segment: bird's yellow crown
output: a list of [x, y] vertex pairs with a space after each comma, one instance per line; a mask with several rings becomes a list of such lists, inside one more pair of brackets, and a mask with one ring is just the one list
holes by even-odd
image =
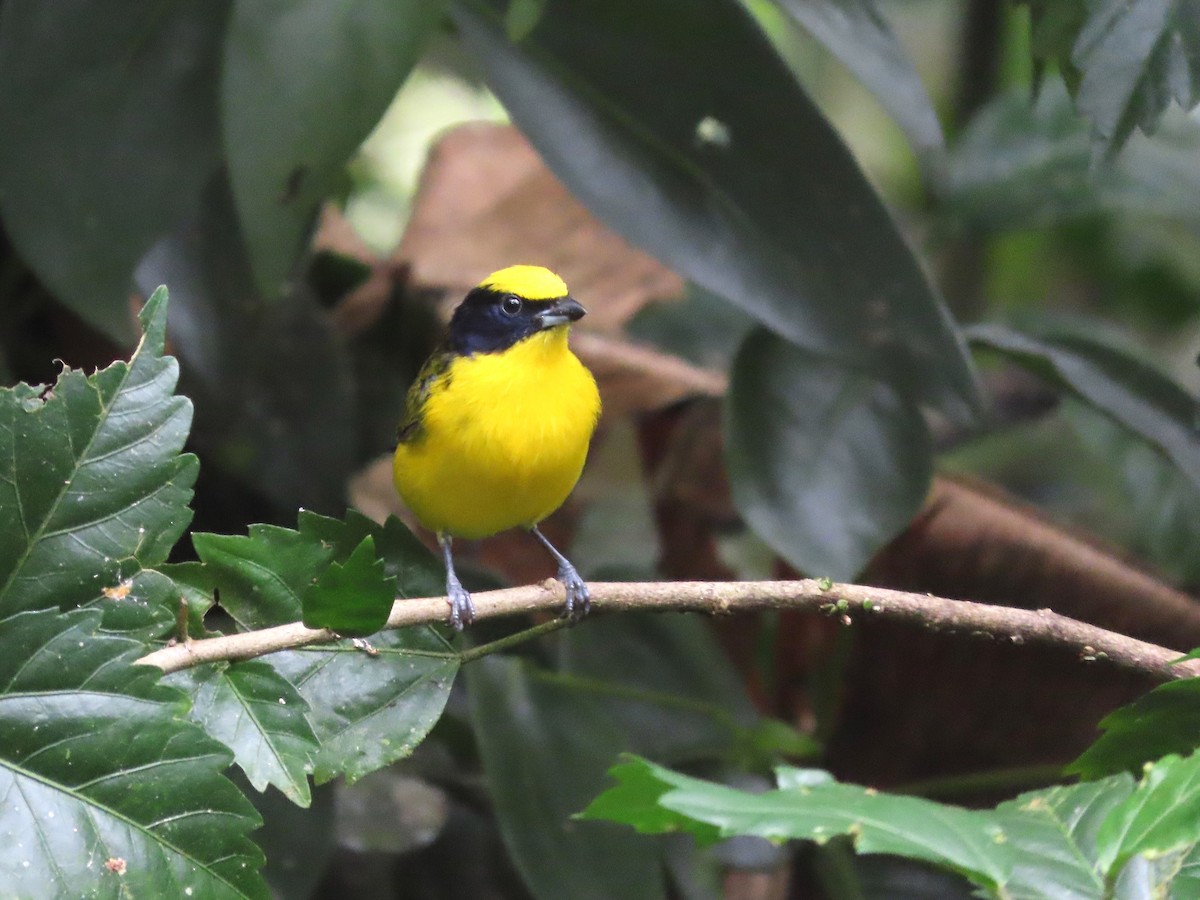
[[529, 300], [544, 300], [555, 299], [567, 296], [569, 292], [566, 284], [559, 276], [544, 267], [529, 265], [513, 265], [492, 273], [481, 282], [479, 287], [502, 293], [511, 293]]

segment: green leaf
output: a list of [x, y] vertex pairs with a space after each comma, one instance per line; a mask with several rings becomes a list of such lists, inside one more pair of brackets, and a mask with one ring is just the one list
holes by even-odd
[[1200, 405], [1178, 385], [1156, 370], [1123, 352], [1085, 337], [1073, 335], [1030, 336], [998, 325], [981, 325], [970, 328], [970, 340], [1001, 352], [1038, 373], [1051, 379], [1160, 449], [1193, 482], [1200, 486], [1200, 443], [1197, 439]]
[[251, 660], [189, 669], [168, 676], [167, 682], [184, 688], [194, 698], [190, 716], [211, 737], [228, 747], [252, 786], [260, 792], [272, 784], [299, 806], [307, 807], [312, 800], [307, 775], [319, 745], [306, 716], [308, 706], [293, 685], [263, 661]]
[[95, 633], [101, 617], [97, 610], [25, 613], [0, 621], [0, 797], [0, 871], [5, 872], [4, 892], [23, 898], [101, 896], [267, 897], [266, 887], [258, 872], [263, 856], [245, 835], [259, 823], [252, 806], [220, 772], [231, 762], [228, 751], [183, 717], [187, 709], [179, 693], [157, 684], [158, 672], [132, 663], [144, 650], [137, 642]]
[[1013, 856], [1013, 873], [1005, 888], [1012, 897], [1082, 898], [1103, 896], [1105, 878], [1097, 863], [1096, 833], [1110, 812], [1133, 792], [1133, 779], [1124, 775], [1114, 779], [1069, 786], [1055, 787], [1022, 795], [997, 807], [996, 816]]
[[574, 823], [571, 818], [603, 784], [605, 770], [624, 746], [624, 737], [592, 697], [543, 679], [518, 661], [493, 655], [473, 663], [466, 671], [471, 718], [502, 834], [517, 867], [535, 898], [660, 898], [665, 895], [657, 845], [596, 822]]
[[856, 853], [886, 853], [931, 863], [960, 873], [995, 898], [1125, 898], [1163, 896], [1173, 881], [1188, 884], [1200, 827], [1195, 811], [1200, 782], [1200, 755], [1186, 759], [1171, 756], [1155, 765], [1135, 789], [1133, 778], [1124, 773], [1103, 780], [1030, 792], [990, 810], [969, 810], [837, 783], [828, 773], [815, 770], [780, 769], [778, 790], [757, 795], [698, 780], [633, 757], [611, 770], [618, 784], [597, 797], [581, 817], [621, 822], [648, 833], [684, 830], [707, 842], [734, 835], [755, 835], [775, 840], [794, 838], [823, 842], [841, 834], [851, 838]]
[[[319, 604], [363, 604], [359, 612], [369, 609], [373, 621], [385, 605], [389, 613], [393, 598], [439, 595], [444, 589], [444, 574], [427, 549], [394, 516], [381, 527], [357, 511], [349, 510], [344, 521], [302, 510], [298, 515], [299, 531], [267, 524], [250, 524], [247, 536], [194, 533], [191, 539], [211, 581], [220, 589], [221, 604], [244, 630], [266, 627], [299, 620], [307, 597], [316, 590]], [[346, 597], [344, 593], [362, 588], [371, 591], [368, 597]], [[375, 564], [376, 547], [382, 563]]]
[[312, 765], [315, 782], [321, 784], [343, 774], [349, 784], [370, 772], [408, 756], [440, 718], [460, 664], [449, 644], [432, 628], [420, 627], [382, 632], [371, 639], [374, 656], [345, 644], [330, 648], [319, 647], [273, 654], [265, 661], [296, 687], [310, 707], [309, 718], [321, 747]]
[[302, 607], [302, 598], [333, 558], [333, 550], [312, 537], [294, 530], [272, 525], [251, 524], [248, 536], [193, 533], [192, 541], [197, 553], [220, 591], [220, 604], [244, 630], [251, 630], [299, 620]]
[[[776, 841], [797, 838], [823, 842], [838, 835], [850, 835], [859, 853], [892, 853], [945, 866], [994, 891], [1011, 877], [1002, 829], [985, 814], [911, 797], [888, 795], [834, 781], [825, 773], [796, 773], [785, 769], [784, 778], [791, 786], [762, 794], [751, 794], [677, 773], [635, 758], [614, 768], [611, 773], [623, 789], [622, 795], [602, 796], [582, 814], [583, 818], [605, 817], [646, 831], [682, 828], [705, 840], [750, 833]], [[649, 809], [640, 791], [656, 795], [657, 810]]]
[[727, 460], [734, 500], [751, 527], [781, 555], [806, 572], [842, 580], [852, 579], [880, 547], [908, 523], [925, 498], [932, 474], [932, 443], [919, 411], [887, 385], [870, 376], [805, 352], [760, 329], [749, 336], [735, 360], [726, 420]]
[[[149, 299], [140, 316], [145, 334], [129, 363], [117, 362], [89, 377], [67, 368], [48, 392], [24, 385], [0, 391], [0, 613], [34, 609], [69, 608], [104, 600], [106, 589], [117, 592], [142, 569], [160, 565], [192, 517], [188, 505], [198, 468], [195, 456], [180, 455], [191, 421], [191, 402], [172, 393], [179, 370], [174, 359], [163, 356], [167, 294], [162, 288]], [[146, 621], [136, 615], [122, 620], [130, 626]], [[162, 617], [145, 606], [152, 625]]]
[[1102, 736], [1065, 770], [1089, 780], [1124, 770], [1137, 771], [1146, 763], [1171, 753], [1191, 753], [1200, 747], [1200, 678], [1188, 678], [1161, 684], [1133, 702], [1112, 712], [1101, 721]]
[[902, 128], [915, 150], [921, 155], [940, 150], [945, 143], [933, 104], [904, 48], [873, 0], [780, 0], [779, 6], [797, 21], [859, 79], [876, 97], [883, 107]]
[[72, 3], [5, 3], [0, 18], [0, 190], [0, 212], [13, 243], [43, 282], [84, 319], [121, 341], [130, 338], [129, 293], [133, 266], [153, 242], [196, 207], [199, 191], [219, 163], [216, 81], [221, 37], [229, 3], [222, 0], [186, 0], [159, 6], [84, 0]]
[[303, 599], [303, 623], [310, 628], [328, 628], [344, 636], [366, 636], [379, 631], [387, 621], [396, 595], [396, 578], [384, 575], [384, 562], [376, 556], [374, 538], [368, 534], [359, 544], [344, 564], [333, 561], [306, 592]]
[[333, 190], [347, 161], [378, 121], [419, 56], [441, 13], [441, 0], [393, 0], [383, 3], [360, 0], [332, 4], [318, 0], [282, 4], [248, 0], [233, 0], [233, 12], [226, 32], [221, 80], [221, 101], [224, 148], [241, 224], [261, 292], [268, 297], [278, 294], [305, 246], [318, 209]]
[[1145, 775], [1134, 792], [1112, 811], [1097, 831], [1097, 850], [1102, 870], [1116, 871], [1134, 855], [1161, 856], [1169, 852], [1190, 847], [1200, 841], [1200, 817], [1195, 813], [1200, 806], [1200, 753], [1188, 757], [1168, 756], [1146, 767]]
[[910, 396], [967, 419], [978, 405], [972, 372], [956, 329], [881, 202], [837, 135], [800, 87], [745, 7], [732, 0], [587, 0], [550, 4], [527, 38], [516, 47], [504, 37], [505, 0], [459, 0], [451, 7], [461, 32], [486, 71], [489, 84], [559, 178], [603, 221], [701, 286], [736, 303], [788, 340], [877, 374]]
[[1149, 133], [1172, 99], [1188, 110], [1200, 100], [1200, 23], [1191, 0], [1099, 0], [1089, 5], [1089, 18], [1078, 34], [1072, 53], [1072, 61], [1082, 75], [1075, 100], [1079, 110], [1092, 120], [1098, 145], [1107, 155], [1117, 152], [1136, 126]]

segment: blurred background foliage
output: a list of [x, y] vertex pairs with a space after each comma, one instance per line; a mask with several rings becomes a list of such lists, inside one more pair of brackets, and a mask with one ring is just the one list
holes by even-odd
[[[141, 302], [161, 283], [172, 292], [168, 340], [197, 413], [188, 446], [202, 459], [194, 503], [196, 529], [241, 534], [251, 522], [292, 524], [298, 507], [340, 517], [348, 503], [376, 519], [401, 514], [386, 461], [406, 389], [453, 303], [488, 271], [519, 260], [555, 267], [589, 310], [576, 346], [600, 379], [607, 412], [575, 500], [550, 523], [592, 579], [830, 576], [1062, 612], [1181, 650], [1200, 644], [1200, 620], [1184, 593], [1200, 584], [1200, 454], [1195, 437], [1200, 339], [1200, 33], [1190, 4], [958, 0], [352, 1], [185, 0], [156, 4], [0, 0], [0, 373], [6, 382], [50, 383], [61, 364], [92, 369], [128, 352]], [[308, 811], [261, 794], [271, 883], [282, 896], [561, 896], [662, 895], [656, 871], [665, 864], [676, 896], [967, 896], [956, 882], [890, 859], [851, 864], [836, 844], [792, 857], [759, 841], [733, 841], [701, 859], [686, 843], [649, 844], [615, 828], [574, 843], [562, 817], [583, 808], [621, 749], [749, 780], [780, 756], [818, 761], [844, 779], [893, 787], [978, 772], [1000, 772], [950, 799], [989, 801], [1045, 780], [1088, 745], [1099, 717], [1147, 687], [1131, 678], [1081, 676], [1073, 659], [971, 645], [879, 625], [853, 634], [832, 622], [768, 614], [754, 620], [664, 627], [654, 618], [591, 622], [524, 654], [469, 665], [441, 723], [411, 759], [351, 787], [318, 788]], [[547, 577], [535, 550], [505, 536], [470, 549], [477, 586]]]

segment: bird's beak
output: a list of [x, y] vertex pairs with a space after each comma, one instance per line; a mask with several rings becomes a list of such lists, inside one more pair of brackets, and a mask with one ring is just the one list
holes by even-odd
[[562, 325], [567, 325], [582, 318], [586, 313], [585, 308], [575, 300], [569, 296], [554, 301], [543, 311], [537, 317], [540, 330]]

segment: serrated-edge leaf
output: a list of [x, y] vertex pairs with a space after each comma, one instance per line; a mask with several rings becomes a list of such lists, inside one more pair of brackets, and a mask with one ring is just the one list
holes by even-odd
[[95, 633], [102, 615], [94, 610], [24, 612], [0, 622], [0, 657], [8, 666], [0, 676], [0, 837], [0, 871], [6, 872], [4, 890], [25, 898], [96, 895], [266, 897], [266, 886], [258, 873], [263, 856], [245, 835], [260, 822], [251, 805], [221, 773], [230, 763], [230, 753], [182, 716], [187, 706], [181, 694], [158, 683], [158, 671], [133, 664], [144, 648], [135, 641]]
[[36, 398], [29, 388], [0, 391], [0, 608], [9, 613], [28, 609], [69, 608], [100, 598], [100, 588], [132, 575], [132, 569], [160, 564], [190, 521], [188, 505], [198, 468], [196, 457], [180, 454], [190, 426], [193, 409], [189, 400], [172, 394], [179, 374], [175, 359], [162, 356], [168, 294], [161, 288], [148, 301], [140, 316], [146, 331], [128, 363], [118, 362], [87, 378], [75, 370], [65, 369], [50, 392]]
[[370, 640], [376, 656], [351, 647], [348, 642], [333, 649], [315, 648], [273, 654], [264, 660], [298, 689], [310, 707], [309, 718], [321, 747], [312, 765], [314, 781], [319, 785], [343, 774], [349, 784], [372, 771], [410, 755], [441, 716], [460, 663], [450, 645], [432, 628], [419, 627], [379, 633]]
[[308, 705], [295, 687], [264, 661], [250, 660], [212, 668], [189, 679], [194, 692], [191, 716], [211, 737], [228, 747], [253, 787], [261, 792], [272, 784], [299, 806], [308, 807], [312, 799], [307, 776], [320, 745], [307, 718]]
[[386, 624], [396, 593], [396, 578], [385, 574], [385, 564], [376, 554], [374, 537], [368, 533], [342, 563], [334, 559], [303, 596], [303, 624], [311, 628], [327, 628], [343, 636], [360, 637], [375, 633]]

